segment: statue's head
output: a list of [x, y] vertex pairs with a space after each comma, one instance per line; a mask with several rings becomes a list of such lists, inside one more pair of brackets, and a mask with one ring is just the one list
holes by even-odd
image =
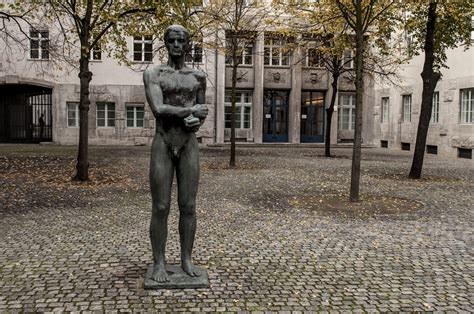
[[185, 53], [189, 50], [189, 33], [187, 29], [180, 25], [172, 25], [167, 27], [164, 34], [164, 42], [170, 56], [175, 57], [184, 57]]

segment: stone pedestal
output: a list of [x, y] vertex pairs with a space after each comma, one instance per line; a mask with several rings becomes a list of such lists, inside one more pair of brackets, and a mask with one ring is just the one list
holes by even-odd
[[188, 288], [192, 289], [203, 288], [208, 288], [210, 287], [208, 274], [206, 269], [201, 267], [197, 267], [203, 274], [199, 277], [191, 277], [186, 273], [182, 269], [180, 266], [172, 265], [167, 265], [167, 271], [170, 281], [165, 283], [159, 283], [150, 278], [153, 270], [153, 266], [149, 267], [146, 273], [144, 283], [144, 289], [184, 289]]

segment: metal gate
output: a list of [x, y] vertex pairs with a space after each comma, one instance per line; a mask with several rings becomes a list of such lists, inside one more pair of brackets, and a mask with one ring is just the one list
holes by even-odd
[[0, 85], [0, 142], [23, 143], [35, 143], [48, 141], [52, 141], [52, 90], [48, 88], [28, 85]]

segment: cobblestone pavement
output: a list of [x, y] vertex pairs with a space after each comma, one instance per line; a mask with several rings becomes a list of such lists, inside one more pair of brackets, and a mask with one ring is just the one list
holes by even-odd
[[[210, 289], [149, 291], [143, 289], [143, 276], [152, 259], [148, 233], [151, 199], [148, 192], [149, 147], [110, 148], [92, 147], [91, 166], [98, 165], [101, 160], [130, 170], [127, 179], [137, 183], [138, 188], [124, 189], [105, 185], [93, 193], [74, 196], [74, 200], [63, 202], [77, 187], [65, 187], [56, 194], [47, 194], [52, 203], [29, 201], [27, 205], [6, 206], [15, 201], [4, 193], [0, 213], [0, 312], [65, 310], [70, 311], [323, 311], [474, 311], [473, 244], [474, 168], [471, 160], [448, 161], [434, 156], [426, 156], [423, 180], [414, 181], [406, 179], [410, 164], [410, 153], [367, 148], [363, 153], [361, 194], [422, 204], [412, 211], [360, 213], [324, 210], [323, 194], [336, 195], [347, 194], [350, 174], [350, 149], [335, 149], [336, 158], [328, 159], [321, 157], [323, 150], [318, 148], [238, 148], [238, 169], [226, 169], [228, 148], [206, 148], [202, 150], [202, 169], [198, 205], [198, 226], [194, 254], [196, 263], [208, 268], [211, 284]], [[74, 149], [42, 146], [0, 146], [0, 190], [17, 183], [20, 187], [23, 181], [6, 176], [5, 164], [29, 156], [40, 163], [62, 155], [69, 163], [74, 157]], [[167, 250], [169, 262], [179, 262], [177, 228], [177, 207], [174, 199]], [[40, 196], [45, 182], [35, 185]]]

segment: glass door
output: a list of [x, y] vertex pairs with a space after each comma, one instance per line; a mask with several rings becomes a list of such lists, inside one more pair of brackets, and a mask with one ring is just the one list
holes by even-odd
[[301, 101], [301, 142], [305, 143], [314, 142], [324, 142], [324, 125], [325, 109], [324, 92], [302, 92]]
[[288, 142], [288, 123], [289, 91], [267, 90], [264, 93], [264, 97], [263, 142]]

